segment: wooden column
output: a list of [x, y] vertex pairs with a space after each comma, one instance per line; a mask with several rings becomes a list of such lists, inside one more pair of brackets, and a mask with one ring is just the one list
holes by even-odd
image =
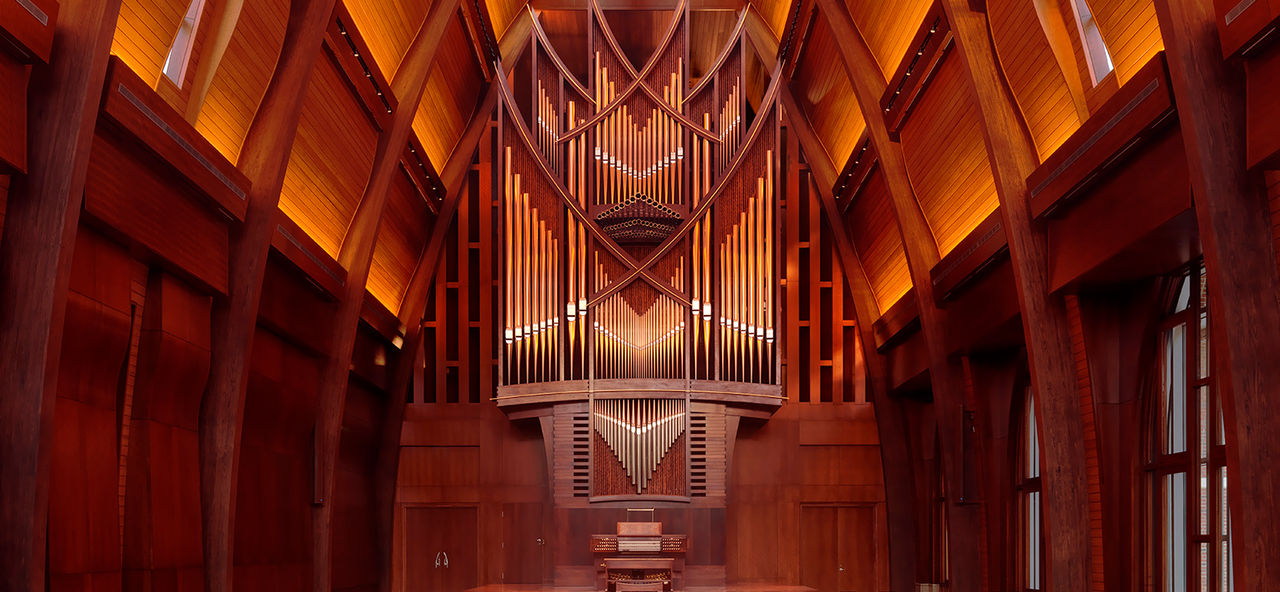
[[12, 177], [0, 254], [0, 283], [4, 288], [0, 303], [0, 447], [0, 483], [4, 483], [4, 503], [0, 504], [0, 580], [15, 589], [44, 590], [51, 442], [54, 419], [54, 402], [72, 259], [90, 151], [120, 0], [64, 0], [61, 6], [49, 66], [34, 68], [29, 91], [27, 175]]
[[242, 424], [249, 365], [270, 241], [276, 227], [280, 194], [300, 116], [301, 107], [336, 0], [294, 0], [291, 7], [282, 49], [268, 86], [249, 129], [237, 165], [252, 182], [244, 224], [232, 234], [227, 298], [215, 306], [212, 322], [212, 351], [209, 384], [201, 404], [200, 423], [201, 489], [205, 542], [204, 550], [206, 590], [223, 592], [231, 590], [237, 475]]
[[1240, 68], [1222, 61], [1212, 3], [1186, 0], [1156, 0], [1156, 12], [1164, 42], [1190, 172], [1196, 213], [1208, 277], [1211, 323], [1225, 428], [1234, 568], [1237, 590], [1270, 590], [1280, 578], [1280, 563], [1275, 561], [1276, 548], [1280, 548], [1280, 471], [1275, 470], [1274, 459], [1280, 458], [1280, 410], [1275, 401], [1280, 378], [1280, 364], [1275, 360], [1280, 347], [1280, 288], [1266, 193], [1260, 173], [1247, 171], [1245, 97]]
[[[966, 499], [966, 486], [964, 422], [964, 378], [962, 365], [947, 352], [948, 317], [946, 311], [938, 306], [934, 294], [931, 272], [940, 259], [938, 246], [916, 198], [907, 172], [901, 144], [891, 141], [879, 102], [886, 89], [886, 83], [874, 57], [843, 3], [835, 0], [816, 0], [832, 34], [843, 42], [837, 44], [842, 62], [865, 120], [868, 134], [886, 182], [909, 268], [929, 357], [931, 386], [942, 446], [943, 464], [946, 477], [949, 528], [956, 533], [977, 533], [983, 530], [983, 514], [979, 501]], [[950, 584], [956, 591], [977, 591], [982, 581], [981, 545], [950, 545]]]
[[333, 323], [331, 346], [320, 379], [315, 437], [316, 466], [312, 538], [314, 547], [312, 559], [314, 589], [323, 592], [331, 590], [333, 505], [330, 500], [335, 483], [335, 468], [338, 458], [352, 355], [379, 229], [391, 183], [398, 170], [438, 47], [446, 29], [456, 14], [460, 0], [444, 0], [433, 5], [404, 56], [391, 84], [391, 91], [399, 102], [389, 127], [381, 133], [369, 179], [339, 253], [338, 262], [347, 272], [345, 290]]
[[[779, 87], [779, 96], [789, 124], [788, 130], [794, 134], [810, 168], [811, 189], [818, 195], [832, 232], [832, 241], [842, 265], [845, 279], [853, 296], [859, 339], [864, 353], [879, 436], [884, 477], [889, 538], [890, 588], [895, 592], [906, 592], [914, 589], [917, 558], [916, 546], [917, 534], [916, 517], [913, 506], [916, 494], [907, 434], [907, 425], [901, 403], [890, 396], [887, 361], [875, 348], [873, 325], [880, 313], [871, 288], [853, 244], [845, 230], [839, 208], [830, 192], [837, 176], [835, 169], [802, 110], [795, 101], [789, 87], [784, 84]], [[789, 195], [787, 199], [796, 199], [798, 195]]]
[[986, 14], [973, 8], [969, 0], [944, 0], [944, 6], [955, 36], [959, 56], [966, 63], [975, 100], [982, 118], [982, 129], [997, 190], [1015, 276], [1032, 381], [1036, 389], [1042, 444], [1042, 470], [1048, 589], [1057, 592], [1075, 592], [1091, 589], [1090, 575], [1093, 561], [1090, 550], [1090, 512], [1084, 427], [1076, 381], [1066, 308], [1062, 296], [1049, 293], [1047, 262], [1047, 233], [1043, 227], [1035, 225], [1030, 212], [1025, 178], [1038, 166], [1037, 154], [997, 60], [991, 38]]

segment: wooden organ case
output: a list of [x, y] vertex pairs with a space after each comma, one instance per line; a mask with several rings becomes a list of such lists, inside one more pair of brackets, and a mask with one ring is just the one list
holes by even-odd
[[[537, 419], [543, 428], [556, 515], [565, 515], [599, 560], [591, 566], [556, 567], [558, 585], [566, 573], [605, 584], [609, 573], [645, 575], [636, 562], [668, 566], [662, 589], [681, 589], [685, 547], [701, 544], [723, 547], [726, 476], [738, 423], [744, 417], [765, 421], [782, 404], [780, 343], [775, 339], [782, 273], [780, 252], [780, 120], [772, 81], [763, 96], [747, 100], [748, 52], [741, 18], [713, 67], [694, 83], [689, 72], [689, 0], [681, 1], [654, 52], [639, 69], [623, 52], [595, 0], [587, 11], [589, 80], [582, 81], [565, 67], [534, 15], [527, 70], [493, 77], [501, 92], [492, 175], [502, 204], [496, 256], [501, 262], [492, 304], [504, 316], [496, 366], [499, 377], [496, 401], [512, 420]], [[603, 525], [621, 508], [639, 500], [664, 512], [690, 511], [719, 529], [663, 535], [661, 525], [690, 531], [694, 519], [644, 523], [618, 522], [618, 533], [600, 536], [577, 523]], [[653, 545], [657, 553], [643, 558], [632, 545]], [[646, 585], [643, 579], [624, 578], [624, 588]], [[715, 573], [713, 564], [698, 572]]]

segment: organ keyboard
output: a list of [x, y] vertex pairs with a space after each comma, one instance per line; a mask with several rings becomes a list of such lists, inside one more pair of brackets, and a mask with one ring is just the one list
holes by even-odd
[[604, 535], [592, 535], [590, 543], [592, 553], [596, 560], [597, 589], [606, 592], [625, 592], [629, 590], [653, 590], [663, 592], [677, 591], [683, 589], [683, 575], [684, 559], [687, 548], [687, 536], [663, 534], [661, 522], [618, 522], [616, 534]]

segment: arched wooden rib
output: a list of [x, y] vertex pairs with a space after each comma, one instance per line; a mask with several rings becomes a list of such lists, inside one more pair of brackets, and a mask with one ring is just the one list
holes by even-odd
[[553, 64], [560, 72], [568, 83], [585, 99], [595, 105], [595, 101], [590, 92], [566, 66], [551, 43], [531, 5], [527, 5], [526, 10], [528, 11], [534, 33], [540, 41], [547, 54], [551, 59]]
[[663, 51], [668, 47], [678, 29], [684, 14], [684, 8], [689, 0], [683, 0], [673, 13], [673, 17], [661, 41], [643, 68], [637, 72], [613, 36], [609, 27], [597, 2], [591, 0], [591, 6], [606, 42], [614, 54], [618, 56], [626, 74], [632, 78], [628, 86], [615, 97], [611, 103], [577, 128], [566, 133], [561, 142], [583, 133], [620, 107], [628, 98], [638, 90], [644, 94], [661, 109], [670, 116], [695, 133], [717, 143], [719, 139], [667, 103], [645, 82], [651, 72], [658, 64]]
[[625, 276], [614, 281], [609, 287], [593, 296], [589, 304], [589, 307], [621, 289], [639, 277], [674, 247], [696, 221], [700, 219], [728, 186], [728, 182], [742, 165], [750, 148], [754, 145], [765, 125], [773, 125], [772, 118], [767, 116], [776, 105], [781, 77], [779, 69], [775, 68], [770, 85], [761, 102], [762, 108], [754, 121], [741, 147], [715, 185], [676, 230]]
[[[498, 63], [494, 84], [498, 87], [502, 99], [510, 113], [511, 126], [545, 179], [552, 187], [570, 211], [610, 254], [628, 266], [631, 270], [626, 277], [631, 278], [638, 276], [642, 277], [660, 291], [688, 306], [690, 302], [685, 295], [651, 273], [647, 269], [652, 263], [642, 269], [631, 255], [621, 248], [592, 221], [580, 204], [575, 201], [556, 176], [552, 173], [543, 156], [535, 147], [531, 133], [527, 126], [507, 82], [506, 73]], [[593, 298], [588, 306], [598, 302], [598, 298]]]
[[740, 40], [749, 10], [744, 9], [740, 14], [737, 24], [731, 33], [728, 41], [713, 64], [695, 86], [684, 95], [683, 103], [688, 103], [702, 90], [707, 87], [710, 81], [728, 59], [734, 50], [741, 46]]

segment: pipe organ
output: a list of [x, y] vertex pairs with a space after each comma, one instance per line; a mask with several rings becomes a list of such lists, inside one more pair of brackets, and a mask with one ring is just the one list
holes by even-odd
[[514, 76], [522, 88], [512, 89], [505, 74], [495, 77], [505, 96], [499, 114], [496, 185], [501, 188], [505, 244], [496, 301], [504, 317], [497, 402], [506, 409], [555, 408], [585, 404], [591, 499], [637, 496], [690, 497], [690, 405], [696, 402], [722, 410], [734, 406], [771, 410], [781, 404], [779, 345], [776, 334], [779, 294], [779, 124], [772, 91], [752, 102], [747, 91], [741, 20], [712, 69], [696, 81], [690, 79], [687, 12], [682, 1], [653, 54], [639, 67], [622, 50], [594, 1], [588, 13], [588, 77], [580, 79], [565, 67], [534, 15], [529, 76]]

